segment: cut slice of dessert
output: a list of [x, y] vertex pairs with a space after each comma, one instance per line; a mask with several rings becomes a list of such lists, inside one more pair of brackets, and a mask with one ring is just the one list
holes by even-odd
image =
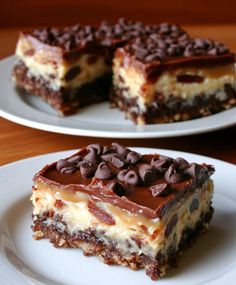
[[144, 26], [143, 23], [127, 21], [121, 18], [117, 23], [113, 24], [106, 21], [102, 22], [99, 27], [75, 25], [76, 26], [61, 28], [47, 28], [31, 31], [21, 33], [17, 45], [16, 54], [17, 61], [13, 71], [13, 76], [16, 86], [27, 91], [28, 93], [38, 95], [51, 105], [62, 115], [67, 115], [78, 111], [80, 107], [107, 100], [112, 81], [112, 68], [111, 68], [114, 51], [117, 47], [124, 45], [129, 40], [137, 36], [148, 35], [154, 31], [155, 27]]
[[[126, 117], [130, 118], [137, 124], [165, 123], [177, 121], [181, 121], [206, 116], [236, 106], [235, 76], [234, 64], [235, 60], [234, 56], [225, 45], [209, 39], [191, 38], [185, 33], [172, 33], [173, 26], [168, 24], [161, 24], [159, 32], [146, 37], [136, 39], [116, 51], [113, 64], [113, 93], [111, 98], [113, 106], [116, 106], [125, 111]], [[176, 25], [174, 29], [179, 29]]]
[[57, 29], [53, 28], [48, 28], [21, 33], [17, 44], [16, 53], [17, 60], [13, 72], [13, 76], [16, 86], [27, 91], [28, 93], [37, 95], [41, 97], [53, 107], [62, 115], [73, 113], [80, 107], [93, 103], [102, 101], [108, 98], [108, 92], [111, 82], [111, 69], [108, 60], [109, 60], [106, 49], [99, 44], [95, 36], [95, 29], [90, 26], [83, 26], [77, 25], [73, 27]]
[[210, 177], [215, 170], [211, 165], [190, 163], [183, 158], [172, 158], [157, 154], [148, 154], [142, 155], [118, 144], [114, 143], [109, 147], [98, 144], [89, 145], [70, 157], [46, 166], [34, 176], [33, 193], [31, 199], [33, 203], [33, 230], [35, 239], [48, 238], [57, 247], [67, 247], [82, 248], [85, 255], [98, 255], [106, 264], [116, 264], [128, 266], [133, 269], [144, 268], [151, 279], [155, 280], [165, 274], [168, 267], [173, 264], [186, 246], [192, 243], [197, 234], [207, 229], [213, 213], [212, 203], [213, 183]]

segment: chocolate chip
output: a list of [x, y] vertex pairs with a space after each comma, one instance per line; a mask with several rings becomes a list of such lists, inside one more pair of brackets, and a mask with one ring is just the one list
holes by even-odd
[[64, 159], [62, 159], [58, 161], [56, 165], [56, 168], [60, 173], [61, 171], [64, 167], [70, 166], [70, 162], [69, 164], [68, 161]]
[[77, 167], [66, 160], [64, 159], [62, 159], [58, 161], [56, 165], [56, 168], [60, 173], [65, 174], [71, 174], [76, 171]]
[[120, 197], [125, 195], [125, 190], [123, 186], [119, 183], [118, 182], [114, 182], [109, 185], [109, 186], [113, 191], [116, 195], [120, 196]]
[[195, 55], [195, 52], [193, 46], [190, 44], [188, 44], [185, 49], [184, 52], [184, 56], [186, 57], [190, 57]]
[[86, 161], [83, 161], [79, 163], [80, 171], [82, 176], [86, 178], [88, 178], [93, 177], [96, 170], [96, 166], [91, 163]]
[[138, 185], [140, 180], [138, 175], [136, 171], [134, 170], [130, 170], [126, 169], [124, 170], [119, 172], [117, 176], [118, 179], [126, 183], [131, 185], [136, 186]]
[[83, 159], [86, 161], [91, 162], [98, 162], [99, 160], [99, 158], [97, 154], [97, 150], [93, 148], [90, 148], [88, 154], [87, 152], [87, 156], [86, 154]]
[[103, 147], [104, 149], [103, 145], [99, 144], [91, 144], [87, 146], [88, 151], [89, 150], [94, 149], [96, 151], [97, 155], [101, 156], [100, 155], [103, 153]]
[[115, 142], [113, 144], [112, 142], [112, 147], [114, 148], [117, 153], [118, 154], [122, 156], [125, 156], [129, 151], [128, 149], [121, 145]]
[[172, 163], [173, 162], [173, 158], [167, 156], [161, 155], [160, 154], [159, 159], [164, 160], [168, 163]]
[[73, 156], [66, 160], [70, 163], [76, 165], [82, 160], [82, 157], [78, 155], [74, 155], [76, 156]]
[[189, 163], [184, 159], [180, 157], [179, 157], [175, 159], [174, 158], [174, 163], [178, 168], [179, 170], [183, 170], [189, 167]]
[[72, 26], [72, 30], [73, 32], [77, 32], [81, 29], [81, 25], [79, 24], [75, 24], [77, 25]]
[[180, 56], [182, 52], [182, 49], [180, 45], [178, 44], [179, 45], [175, 44], [171, 44], [167, 50], [168, 55], [171, 56]]
[[111, 163], [112, 158], [114, 155], [114, 153], [108, 153], [101, 155], [101, 159], [107, 162]]
[[165, 40], [160, 38], [156, 39], [157, 46], [162, 50], [162, 49], [166, 49], [167, 48], [167, 44]]
[[116, 167], [118, 168], [122, 168], [125, 164], [123, 160], [116, 155], [113, 155], [111, 159], [111, 163]]
[[229, 50], [224, 44], [220, 44], [218, 47], [217, 52], [218, 50], [218, 54], [224, 54], [228, 52], [229, 52]]
[[113, 174], [111, 170], [108, 165], [104, 162], [101, 162], [98, 166], [98, 167], [95, 173], [95, 177], [96, 177], [103, 180], [104, 179], [109, 179], [113, 177]]
[[115, 153], [115, 149], [112, 147], [104, 146], [103, 151], [104, 156], [106, 154], [114, 153], [113, 154]]
[[101, 157], [103, 160], [112, 164], [116, 167], [118, 168], [122, 168], [125, 164], [125, 163], [121, 156], [117, 156], [119, 155], [112, 153], [108, 153], [101, 156]]
[[167, 182], [168, 183], [173, 184], [178, 183], [182, 181], [183, 181], [184, 177], [184, 174], [180, 172], [178, 172], [176, 167], [173, 163], [172, 165], [170, 165], [164, 176], [164, 177]]
[[129, 170], [130, 169], [123, 169], [125, 170], [120, 170], [122, 171], [118, 172], [117, 177], [120, 181], [124, 181], [126, 173], [127, 174]]
[[134, 165], [135, 164], [140, 160], [142, 156], [140, 156], [142, 155], [134, 151], [131, 151], [127, 154], [126, 161], [129, 165], [130, 164]]
[[101, 156], [102, 161], [103, 160], [110, 163], [112, 162], [112, 157], [116, 154], [112, 153], [108, 153]]
[[88, 25], [84, 26], [85, 33], [89, 34], [93, 32], [94, 30], [94, 29], [91, 25]]
[[204, 50], [205, 46], [205, 41], [203, 39], [199, 38], [195, 38], [194, 41], [195, 46], [199, 48], [203, 48]]
[[218, 52], [216, 47], [212, 48], [212, 49], [208, 51], [208, 55], [217, 55], [217, 51]]
[[168, 157], [160, 156], [158, 157], [153, 157], [151, 161], [151, 165], [160, 173], [165, 173], [172, 162]]
[[159, 183], [161, 184], [157, 184], [150, 187], [151, 192], [153, 197], [159, 197], [166, 196], [170, 193], [170, 189], [167, 183]]
[[93, 34], [89, 34], [86, 38], [86, 43], [91, 42], [94, 40], [94, 35]]
[[195, 163], [191, 163], [189, 167], [186, 169], [185, 169], [184, 173], [187, 174], [195, 180], [199, 177], [201, 171], [201, 167], [200, 165]]
[[142, 164], [140, 165], [139, 166], [139, 170], [140, 176], [143, 181], [145, 185], [150, 183], [154, 181], [157, 177], [157, 175], [154, 169], [151, 165], [147, 164]]
[[75, 66], [70, 69], [68, 71], [65, 76], [65, 80], [68, 81], [69, 81], [75, 78], [81, 71], [81, 70], [80, 66]]

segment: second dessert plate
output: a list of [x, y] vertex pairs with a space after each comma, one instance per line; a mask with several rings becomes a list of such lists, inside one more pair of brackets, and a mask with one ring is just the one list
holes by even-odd
[[32, 205], [30, 199], [33, 175], [46, 164], [70, 155], [76, 151], [53, 153], [20, 161], [1, 167], [0, 172], [0, 179], [1, 183], [0, 196], [0, 284], [19, 285], [33, 284], [48, 285], [88, 285], [92, 284], [103, 285], [111, 284], [116, 285], [124, 284], [149, 285], [157, 284], [164, 285], [172, 284], [191, 285], [209, 284], [216, 285], [235, 283], [236, 275], [236, 191], [234, 191], [236, 166], [225, 162], [202, 156], [180, 152], [160, 149], [134, 148], [139, 153], [159, 153], [173, 157], [183, 157], [190, 161], [203, 162], [215, 165], [216, 171], [213, 177], [215, 184], [215, 192], [213, 200], [214, 214], [210, 229], [207, 233], [200, 236], [195, 245], [187, 250], [180, 260], [178, 268], [169, 270], [166, 276], [155, 283], [148, 278], [143, 270], [135, 271], [119, 266], [109, 266], [102, 263], [95, 257], [84, 257], [80, 249], [56, 249], [46, 240], [35, 241], [32, 237], [31, 224]]
[[130, 121], [124, 119], [124, 113], [116, 109], [111, 109], [108, 103], [102, 103], [90, 106], [83, 109], [77, 114], [66, 117], [59, 117], [55, 111], [38, 97], [17, 92], [11, 80], [11, 73], [14, 62], [14, 55], [0, 62], [0, 79], [1, 77], [0, 88], [1, 92], [0, 97], [0, 116], [17, 123], [34, 128], [53, 132], [73, 135], [97, 137], [116, 138], [144, 138], [167, 137], [196, 134], [201, 133], [208, 132], [228, 127], [236, 124], [236, 107], [208, 117], [181, 122], [164, 124], [157, 124], [141, 126], [136, 126]]

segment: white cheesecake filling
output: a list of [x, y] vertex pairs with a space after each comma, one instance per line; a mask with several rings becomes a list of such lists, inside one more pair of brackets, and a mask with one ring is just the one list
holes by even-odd
[[[234, 81], [235, 77], [233, 64], [222, 66], [197, 69], [189, 68], [183, 68], [171, 71], [164, 72], [153, 82], [146, 82], [145, 74], [139, 71], [139, 70], [128, 64], [124, 65], [121, 59], [118, 57], [113, 59], [113, 84], [120, 89], [123, 89], [122, 93], [124, 97], [128, 99], [133, 98], [137, 98], [137, 103], [141, 112], [145, 112], [147, 110], [147, 106], [156, 101], [155, 96], [160, 93], [164, 98], [164, 102], [168, 100], [170, 96], [178, 97], [188, 101], [191, 105], [195, 96], [204, 96], [206, 97], [210, 95], [215, 94], [218, 100], [223, 101], [226, 99], [226, 95], [224, 91], [224, 85], [227, 84], [234, 86]], [[203, 82], [199, 83], [186, 83], [178, 82], [177, 77], [179, 75], [196, 75], [204, 78]]]
[[[98, 78], [109, 72], [110, 72], [111, 67], [106, 64], [104, 57], [100, 56], [92, 63], [88, 64], [89, 58], [94, 55], [88, 54], [82, 54], [79, 59], [69, 64], [68, 62], [63, 59], [61, 54], [61, 60], [54, 61], [49, 51], [43, 45], [41, 49], [34, 50], [33, 55], [27, 55], [27, 51], [34, 48], [30, 42], [26, 38], [22, 37], [18, 41], [16, 49], [16, 55], [19, 60], [23, 61], [27, 68], [28, 68], [28, 72], [27, 76], [32, 77], [39, 77], [43, 79], [48, 82], [50, 88], [54, 90], [58, 90], [62, 87], [71, 88], [77, 88]], [[80, 70], [79, 74], [71, 80], [67, 81], [65, 80], [65, 76], [70, 69], [79, 65]]]
[[[72, 234], [81, 231], [85, 231], [90, 228], [96, 229], [96, 233], [100, 240], [107, 244], [112, 240], [116, 240], [118, 248], [124, 256], [129, 255], [133, 252], [140, 254], [143, 253], [146, 255], [154, 257], [159, 252], [165, 255], [169, 246], [174, 243], [177, 249], [181, 238], [182, 232], [186, 227], [194, 228], [196, 223], [200, 218], [201, 213], [208, 213], [213, 193], [213, 182], [210, 180], [188, 197], [184, 203], [181, 201], [173, 206], [162, 219], [157, 218], [153, 219], [149, 219], [143, 215], [131, 213], [128, 211], [104, 202], [97, 202], [97, 206], [105, 211], [112, 216], [115, 221], [115, 225], [109, 225], [98, 220], [89, 210], [87, 204], [89, 197], [87, 194], [78, 192], [68, 195], [66, 192], [51, 186], [39, 182], [35, 184], [35, 188], [31, 197], [34, 207], [33, 213], [37, 220], [37, 215], [41, 216], [44, 213], [52, 211], [57, 215], [61, 216], [66, 224], [67, 230]], [[165, 233], [166, 227], [170, 220], [177, 213], [178, 220], [169, 237], [165, 237]], [[65, 230], [65, 224], [56, 222], [52, 218], [48, 218], [46, 223], [49, 226], [53, 224], [61, 231]], [[196, 198], [199, 202], [199, 207], [191, 214], [189, 209], [192, 202]], [[138, 245], [131, 237], [137, 238], [142, 241], [141, 249]], [[60, 199], [63, 203], [63, 207], [56, 207], [56, 201]], [[41, 233], [36, 231], [35, 235], [40, 237]]]

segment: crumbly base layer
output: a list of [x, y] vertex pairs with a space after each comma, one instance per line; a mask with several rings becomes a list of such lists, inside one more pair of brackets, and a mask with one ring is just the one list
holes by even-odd
[[[134, 270], [142, 268], [145, 269], [146, 273], [152, 280], [156, 280], [165, 274], [168, 267], [175, 265], [178, 258], [183, 252], [183, 250], [194, 242], [198, 234], [207, 230], [213, 213], [213, 209], [211, 206], [207, 213], [202, 213], [201, 217], [197, 223], [196, 223], [194, 228], [187, 228], [183, 231], [179, 247], [176, 249], [175, 243], [168, 248], [168, 256], [167, 260], [162, 254], [158, 253], [155, 258], [150, 257], [141, 253], [134, 252], [130, 252], [130, 255], [123, 256], [116, 246], [117, 240], [110, 240], [109, 243], [104, 244], [96, 235], [96, 230], [90, 228], [85, 231], [78, 231], [77, 233], [71, 234], [66, 229], [66, 224], [63, 228], [60, 226], [58, 227], [54, 224], [47, 224], [47, 220], [51, 213], [46, 213], [42, 216], [34, 216], [34, 224], [32, 228], [34, 232], [34, 238], [37, 239], [48, 238], [55, 247], [68, 247], [81, 248], [86, 256], [97, 255], [105, 263], [110, 265], [115, 264], [127, 266]], [[56, 222], [61, 225], [63, 221], [62, 217], [56, 217]]]
[[50, 85], [45, 79], [29, 75], [28, 69], [23, 62], [19, 62], [13, 69], [13, 78], [17, 87], [21, 90], [25, 90], [27, 93], [40, 96], [40, 97], [58, 111], [60, 115], [67, 115], [72, 114], [78, 112], [78, 109], [82, 107], [108, 100], [108, 96], [111, 84], [111, 74], [108, 73], [101, 77], [100, 77], [93, 81], [82, 85], [81, 87], [72, 89], [63, 87], [59, 90], [53, 90]]
[[111, 101], [112, 107], [117, 107], [121, 110], [125, 112], [127, 118], [129, 118], [137, 124], [144, 124], [167, 123], [188, 120], [206, 116], [211, 115], [230, 108], [236, 105], [236, 93], [231, 85], [225, 84], [223, 92], [225, 97], [224, 101], [218, 99], [217, 94], [214, 94], [206, 96], [203, 94], [196, 95], [193, 101], [189, 102], [185, 99], [179, 97], [169, 96], [168, 100], [164, 102], [162, 94], [157, 94], [155, 102], [148, 106], [146, 106], [146, 111], [142, 112], [139, 107], [137, 98], [133, 97], [129, 98], [123, 94], [127, 93], [127, 88], [119, 88], [118, 86], [114, 86], [111, 95]]

